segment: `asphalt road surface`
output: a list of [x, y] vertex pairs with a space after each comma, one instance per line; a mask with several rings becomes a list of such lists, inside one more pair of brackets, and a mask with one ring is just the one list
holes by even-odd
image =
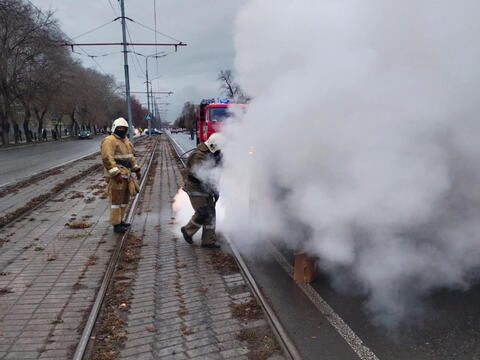
[[[271, 249], [258, 259], [250, 253], [243, 255], [252, 274], [292, 340], [305, 360], [329, 359], [334, 360], [372, 359], [393, 360], [480, 360], [480, 283], [467, 291], [440, 289], [424, 298], [424, 314], [397, 328], [389, 329], [375, 324], [365, 311], [365, 297], [342, 294], [333, 288], [328, 277], [321, 273], [311, 285], [311, 293], [306, 294], [291, 278], [287, 271], [293, 264], [293, 251], [285, 249], [275, 251]], [[187, 152], [193, 145], [186, 134], [172, 134], [175, 141]], [[284, 261], [282, 266], [278, 260], [279, 255]], [[261, 249], [257, 249], [255, 253], [262, 253]], [[411, 283], [413, 291], [416, 283]]]
[[80, 140], [76, 139], [15, 147], [0, 150], [0, 186], [25, 178], [31, 175], [80, 157], [99, 151], [100, 144], [104, 137], [100, 134], [90, 139]]
[[196, 140], [191, 140], [190, 135], [190, 134], [186, 132], [184, 133], [170, 134], [170, 135], [184, 151], [185, 152], [190, 150], [196, 147]]

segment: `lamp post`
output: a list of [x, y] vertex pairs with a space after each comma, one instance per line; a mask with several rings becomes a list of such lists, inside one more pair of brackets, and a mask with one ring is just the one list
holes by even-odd
[[167, 56], [167, 54], [163, 54], [159, 55], [161, 53], [157, 53], [149, 55], [145, 55], [141, 53], [133, 52], [131, 52], [139, 56], [141, 56], [145, 58], [146, 77], [146, 81], [147, 99], [147, 107], [149, 115], [148, 123], [149, 135], [150, 137], [151, 133], [151, 116], [152, 118], [151, 112], [150, 101], [150, 97], [149, 95], [152, 89], [152, 85], [149, 90], [149, 84], [151, 84], [149, 80], [148, 73], [148, 59], [151, 58], [159, 58]]

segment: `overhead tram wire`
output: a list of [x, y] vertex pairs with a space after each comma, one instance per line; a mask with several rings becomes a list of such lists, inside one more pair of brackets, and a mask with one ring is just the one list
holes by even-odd
[[94, 32], [114, 22], [119, 19], [115, 19], [88, 31], [74, 37], [72, 37], [72, 40], [75, 40], [81, 37]]
[[[143, 24], [136, 21], [132, 19], [130, 19], [131, 21], [132, 22], [136, 24], [157, 34], [161, 35], [170, 39], [181, 43], [182, 41], [179, 40], [169, 35], [156, 30], [156, 28], [155, 29]], [[155, 37], [155, 41], [157, 40]], [[153, 11], [156, 12], [156, 10]], [[156, 25], [154, 26], [156, 27]]]
[[[143, 72], [144, 74], [143, 69], [140, 62], [137, 53], [136, 55], [136, 50], [134, 45], [131, 45], [132, 51], [128, 51], [133, 53], [136, 61], [137, 62], [133, 61], [132, 62], [134, 66], [134, 70], [137, 77], [143, 80], [144, 79]], [[127, 34], [131, 43], [133, 44], [133, 40], [128, 27], [125, 23]], [[138, 65], [138, 69], [137, 67]]]
[[114, 6], [112, 5], [111, 0], [108, 0], [110, 6], [116, 17], [118, 18], [118, 14], [117, 11], [116, 11]]
[[79, 55], [80, 55], [89, 57], [94, 58], [104, 57], [116, 54], [120, 54], [122, 53], [121, 51], [111, 52], [103, 54], [95, 55], [87, 55], [74, 51], [72, 52]]
[[82, 47], [78, 46], [79, 49], [83, 52], [90, 58], [91, 58], [100, 69], [103, 74], [107, 74], [107, 73], [94, 57], [91, 56], [93, 55], [88, 54]]
[[[156, 4], [156, 0], [154, 0], [154, 19], [155, 43], [157, 43], [157, 23]], [[156, 68], [156, 75], [158, 78], [159, 74], [159, 63], [157, 58], [155, 62]], [[153, 89], [153, 81], [152, 83], [152, 91]], [[158, 87], [155, 89], [158, 90]], [[179, 41], [177, 40], [176, 40], [174, 41]]]

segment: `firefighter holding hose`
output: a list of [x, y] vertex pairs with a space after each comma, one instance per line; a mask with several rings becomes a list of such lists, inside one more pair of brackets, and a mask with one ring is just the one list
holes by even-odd
[[184, 189], [189, 196], [193, 208], [195, 212], [188, 224], [182, 227], [181, 231], [186, 242], [192, 245], [193, 241], [192, 236], [201, 228], [203, 227], [201, 243], [202, 248], [213, 249], [217, 249], [221, 247], [216, 242], [215, 226], [216, 218], [215, 206], [218, 199], [219, 195], [214, 178], [210, 176], [221, 163], [221, 159], [222, 155], [221, 151], [224, 141], [222, 134], [214, 133], [209, 137], [207, 141], [200, 143], [194, 151], [189, 156], [183, 173], [185, 185]]
[[124, 233], [130, 225], [123, 221], [130, 195], [135, 195], [139, 189], [137, 184], [132, 177], [132, 172], [136, 174], [137, 179], [140, 180], [141, 176], [140, 168], [137, 163], [133, 154], [134, 150], [132, 143], [128, 140], [127, 135], [129, 126], [127, 121], [123, 118], [118, 118], [113, 122], [112, 129], [112, 134], [106, 137], [101, 144], [101, 154], [104, 167], [104, 172], [108, 187], [107, 186], [110, 203], [110, 222], [113, 226], [114, 233]]

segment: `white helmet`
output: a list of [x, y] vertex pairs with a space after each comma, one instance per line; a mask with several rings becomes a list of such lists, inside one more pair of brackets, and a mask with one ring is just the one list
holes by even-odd
[[213, 133], [205, 142], [205, 144], [208, 148], [210, 152], [215, 153], [215, 152], [223, 149], [225, 142], [225, 137], [222, 135], [218, 133]]
[[118, 118], [113, 122], [112, 128], [112, 132], [115, 132], [115, 129], [118, 127], [124, 127], [128, 128], [129, 126], [127, 121], [122, 117]]

